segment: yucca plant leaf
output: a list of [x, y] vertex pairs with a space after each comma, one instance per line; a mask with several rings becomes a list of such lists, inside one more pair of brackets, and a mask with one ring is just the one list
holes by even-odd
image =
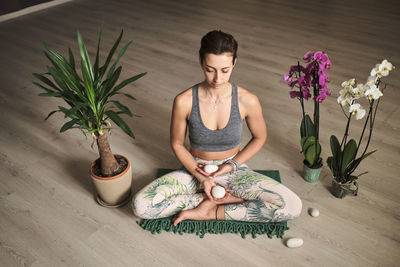
[[121, 89], [130, 83], [131, 83], [137, 80], [147, 74], [147, 72], [143, 73], [142, 73], [127, 79], [122, 82], [113, 89], [113, 93], [114, 93]]
[[117, 68], [117, 69], [110, 78], [105, 81], [107, 81], [104, 85], [102, 89], [101, 96], [101, 98], [104, 98], [108, 96], [109, 94], [109, 93], [117, 82], [119, 78], [122, 68], [121, 66]]
[[138, 100], [130, 94], [118, 92], [115, 94], [122, 94], [129, 98], [133, 100]]
[[75, 61], [73, 54], [70, 48], [68, 48], [69, 58], [69, 63], [72, 68], [74, 71], [75, 72], [76, 72]]
[[132, 117], [132, 114], [129, 108], [126, 106], [122, 104], [118, 101], [110, 101], [112, 102], [125, 114], [126, 114], [131, 117]]
[[53, 88], [57, 90], [57, 91], [61, 91], [61, 89], [56, 86], [53, 82], [43, 75], [37, 73], [33, 73], [34, 78], [35, 77], [44, 83]]
[[62, 91], [63, 91], [71, 97], [69, 98], [73, 98], [72, 94], [74, 94], [78, 96], [83, 100], [81, 101], [86, 101], [84, 96], [83, 96], [81, 90], [82, 92], [83, 88], [79, 81], [79, 80], [76, 79], [77, 75], [75, 74], [70, 74], [66, 71], [64, 67], [60, 66], [60, 64], [63, 65], [63, 63], [58, 64], [59, 62], [58, 63], [51, 59], [51, 57], [46, 53], [45, 53], [48, 57], [51, 62], [53, 63], [54, 67], [48, 67], [48, 69], [51, 75], [55, 81], [60, 87]]
[[98, 40], [96, 56], [94, 66], [94, 81], [96, 81], [99, 75], [99, 58], [100, 44], [102, 36], [103, 26], [102, 24], [100, 31]]
[[121, 30], [121, 32], [118, 38], [114, 44], [107, 57], [105, 64], [100, 68], [99, 73], [99, 79], [101, 79], [106, 71], [111, 60], [122, 38], [123, 34], [123, 30]]
[[55, 91], [43, 86], [40, 84], [36, 82], [33, 82], [33, 84], [42, 89], [46, 92], [52, 93], [56, 93], [56, 91]]
[[85, 104], [83, 103], [81, 103], [69, 109], [65, 108], [66, 107], [59, 106], [59, 110], [63, 112], [65, 116], [65, 118], [68, 117], [72, 119], [80, 119], [81, 116], [80, 115], [78, 112]]
[[119, 53], [116, 60], [113, 64], [108, 73], [106, 77], [109, 78], [111, 74], [115, 68], [119, 61], [119, 60], [124, 54], [129, 46], [132, 42], [133, 41], [128, 42]]
[[92, 82], [94, 81], [94, 75], [92, 67], [88, 53], [82, 37], [79, 31], [78, 30], [77, 34], [79, 49], [81, 57], [82, 62], [85, 67], [85, 69], [87, 72], [87, 74]]
[[45, 52], [46, 57], [47, 57], [54, 66], [59, 69], [61, 75], [66, 77], [67, 78], [66, 82], [72, 87], [75, 88], [79, 88], [79, 81], [80, 79], [78, 75], [68, 62], [63, 56], [59, 54], [53, 49], [47, 45], [48, 44], [43, 43], [47, 52]]
[[51, 116], [57, 112], [59, 112], [59, 110], [53, 110], [55, 111], [51, 111], [46, 117], [45, 120], [46, 120]]
[[123, 119], [115, 112], [111, 110], [107, 110], [109, 111], [105, 111], [105, 114], [115, 123], [128, 135], [133, 138], [135, 138], [134, 134], [132, 132]]
[[344, 174], [348, 165], [355, 159], [357, 150], [357, 145], [354, 139], [351, 139], [345, 146], [343, 152], [343, 156], [341, 168], [341, 173]]
[[87, 98], [92, 105], [94, 104], [95, 100], [94, 94], [93, 81], [91, 78], [88, 70], [85, 63], [83, 62], [83, 58], [81, 63], [82, 69], [82, 73], [85, 85], [85, 90]]
[[45, 93], [41, 93], [37, 95], [39, 96], [50, 97], [61, 97], [63, 96], [61, 92], [49, 92]]
[[60, 132], [63, 132], [73, 127], [73, 126], [79, 121], [74, 119], [64, 124], [60, 130]]

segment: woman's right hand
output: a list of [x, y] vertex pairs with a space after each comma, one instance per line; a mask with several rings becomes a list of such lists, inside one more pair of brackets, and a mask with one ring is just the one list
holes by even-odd
[[211, 191], [214, 186], [216, 186], [215, 182], [211, 179], [211, 178], [207, 177], [202, 181], [202, 183], [204, 190], [205, 193], [210, 200], [214, 201], [214, 198], [212, 196]]

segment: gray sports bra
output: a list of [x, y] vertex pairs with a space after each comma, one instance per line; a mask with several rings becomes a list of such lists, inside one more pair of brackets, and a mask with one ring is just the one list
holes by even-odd
[[192, 108], [188, 125], [189, 125], [189, 138], [191, 146], [196, 149], [209, 152], [225, 151], [236, 147], [240, 145], [242, 137], [242, 126], [243, 122], [239, 111], [237, 87], [236, 85], [232, 83], [232, 96], [230, 117], [227, 125], [223, 129], [217, 130], [209, 130], [204, 124], [201, 117], [199, 105], [198, 88], [198, 84], [192, 87], [192, 93], [193, 97], [192, 104]]

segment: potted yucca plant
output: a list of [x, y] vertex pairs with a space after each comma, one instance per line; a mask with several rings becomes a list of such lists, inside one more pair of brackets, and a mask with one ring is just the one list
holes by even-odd
[[71, 49], [68, 49], [68, 59], [58, 53], [44, 42], [45, 54], [51, 64], [47, 69], [48, 73], [33, 73], [33, 76], [40, 81], [32, 83], [45, 91], [38, 96], [62, 98], [68, 106], [60, 106], [55, 110], [50, 112], [45, 121], [56, 112], [62, 112], [68, 120], [61, 128], [60, 132], [75, 128], [79, 129], [86, 135], [91, 135], [93, 139], [92, 147], [96, 141], [100, 158], [91, 164], [90, 173], [98, 193], [97, 198], [100, 204], [107, 206], [118, 206], [126, 202], [129, 198], [131, 190], [131, 166], [129, 160], [121, 155], [113, 155], [106, 134], [112, 129], [111, 120], [132, 138], [135, 138], [133, 133], [120, 115], [125, 114], [129, 116], [133, 115], [129, 108], [113, 98], [120, 93], [132, 100], [136, 100], [133, 96], [119, 91], [124, 87], [145, 75], [146, 73], [136, 75], [118, 83], [121, 72], [123, 66], [117, 66], [119, 61], [131, 43], [126, 44], [119, 53], [113, 64], [110, 66], [111, 61], [119, 45], [123, 35], [123, 29], [109, 52], [104, 64], [100, 65], [99, 53], [102, 34], [102, 28], [99, 35], [95, 60], [93, 66], [90, 60], [81, 34], [77, 31], [77, 36], [79, 48], [81, 76], [75, 65], [75, 59]]

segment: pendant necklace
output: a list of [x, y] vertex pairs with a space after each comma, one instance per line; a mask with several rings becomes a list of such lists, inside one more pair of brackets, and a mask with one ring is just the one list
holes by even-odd
[[212, 107], [212, 108], [215, 112], [217, 108], [217, 103], [218, 99], [216, 97], [215, 101], [211, 96], [211, 98], [214, 103]]

